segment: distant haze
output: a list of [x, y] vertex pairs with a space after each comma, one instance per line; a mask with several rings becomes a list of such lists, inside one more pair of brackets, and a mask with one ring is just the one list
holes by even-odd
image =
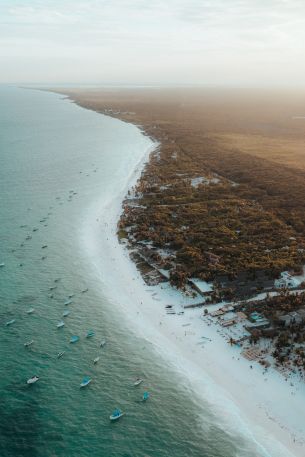
[[305, 0], [0, 0], [0, 82], [25, 83], [84, 83], [103, 84], [107, 83], [144, 84], [196, 84], [260, 86], [305, 86]]

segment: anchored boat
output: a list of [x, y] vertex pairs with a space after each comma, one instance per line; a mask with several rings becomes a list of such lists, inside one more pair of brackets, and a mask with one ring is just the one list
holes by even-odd
[[145, 391], [147, 392], [144, 392], [143, 397], [143, 401], [147, 401], [148, 400], [150, 396], [149, 392]]
[[31, 340], [25, 343], [24, 344], [25, 347], [27, 347], [31, 346], [34, 342], [34, 340]]
[[13, 325], [11, 324], [15, 323], [15, 319], [13, 319], [7, 322], [6, 323], [5, 325], [8, 326]]
[[79, 339], [79, 337], [77, 336], [72, 336], [70, 340], [70, 343], [76, 343]]
[[91, 378], [89, 376], [85, 376], [82, 381], [80, 385], [81, 388], [88, 386], [91, 382]]
[[27, 380], [27, 384], [30, 385], [36, 383], [39, 379], [39, 377], [35, 375], [34, 376], [30, 378]]
[[124, 414], [121, 410], [117, 408], [113, 412], [110, 416], [110, 421], [115, 421], [121, 418]]

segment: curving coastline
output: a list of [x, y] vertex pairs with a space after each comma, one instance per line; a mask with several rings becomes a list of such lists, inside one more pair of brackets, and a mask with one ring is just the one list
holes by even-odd
[[[137, 334], [153, 343], [155, 349], [166, 360], [170, 361], [189, 381], [194, 392], [208, 401], [217, 413], [224, 425], [234, 433], [237, 429], [249, 438], [259, 454], [265, 456], [302, 456], [304, 452], [304, 430], [297, 430], [304, 420], [305, 402], [304, 390], [300, 385], [298, 395], [290, 396], [289, 388], [282, 377], [276, 373], [269, 373], [266, 381], [259, 366], [249, 370], [249, 364], [232, 351], [218, 333], [216, 327], [207, 325], [201, 318], [202, 311], [197, 309], [189, 310], [183, 315], [175, 316], [166, 315], [164, 306], [170, 303], [180, 310], [187, 299], [178, 291], [166, 286], [147, 287], [129, 256], [128, 250], [117, 241], [117, 224], [122, 211], [122, 202], [128, 191], [136, 182], [139, 177], [150, 152], [155, 148], [153, 146], [144, 153], [142, 158], [135, 163], [129, 173], [119, 176], [116, 193], [105, 202], [95, 201], [86, 215], [86, 223], [82, 231], [82, 242], [91, 260], [93, 273], [103, 284], [103, 289], [108, 288], [109, 299], [124, 315]], [[209, 346], [198, 348], [198, 339], [203, 335], [212, 340]], [[186, 326], [191, 327], [192, 331], [186, 330]]]

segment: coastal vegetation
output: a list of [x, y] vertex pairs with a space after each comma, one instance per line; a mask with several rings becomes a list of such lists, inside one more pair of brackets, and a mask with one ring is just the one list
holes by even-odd
[[[218, 283], [218, 287], [230, 290], [232, 281], [250, 280], [252, 294], [264, 286], [264, 282], [278, 277], [281, 271], [288, 270], [294, 273], [301, 273], [305, 258], [305, 177], [300, 146], [305, 136], [303, 124], [293, 122], [292, 115], [302, 104], [301, 100], [287, 96], [283, 103], [273, 94], [272, 102], [263, 95], [251, 94], [244, 98], [245, 94], [224, 93], [213, 95], [194, 90], [166, 91], [153, 89], [142, 91], [115, 91], [71, 93], [72, 98], [86, 106], [142, 126], [145, 132], [159, 142], [159, 147], [152, 155], [135, 189], [130, 192], [124, 203], [124, 212], [119, 224], [120, 237], [128, 237], [130, 247], [139, 250], [145, 245], [154, 251], [155, 261], [159, 268], [166, 270], [171, 283], [183, 288], [188, 279], [194, 277]], [[291, 157], [301, 157], [297, 168]], [[276, 153], [276, 144], [279, 144], [280, 159]], [[255, 288], [255, 279], [259, 277], [261, 282]], [[251, 137], [255, 140], [251, 149]], [[285, 149], [287, 160], [285, 164]]]

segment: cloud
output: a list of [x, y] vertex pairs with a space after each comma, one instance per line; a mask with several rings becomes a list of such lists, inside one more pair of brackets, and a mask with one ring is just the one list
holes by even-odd
[[[91, 77], [92, 81], [106, 73], [108, 80], [118, 76], [111, 69], [120, 68], [122, 80], [136, 78], [136, 69], [141, 78], [156, 78], [168, 80], [178, 74], [183, 75], [191, 82], [200, 78], [204, 81], [216, 79], [212, 73], [222, 74], [222, 79], [251, 81], [251, 72], [260, 82], [260, 66], [270, 64], [269, 81], [280, 80], [285, 60], [290, 63], [299, 79], [305, 79], [305, 65], [301, 57], [304, 52], [305, 34], [305, 0], [119, 0], [0, 0], [0, 55], [6, 68], [5, 61], [16, 69], [16, 79], [22, 75], [22, 63], [29, 56], [28, 76], [32, 72], [33, 77], [48, 61], [58, 64], [71, 56], [70, 67], [66, 66], [64, 73], [58, 68], [58, 79], [80, 73], [81, 65], [86, 65], [86, 78]], [[267, 77], [262, 68], [261, 80]], [[5, 81], [6, 69], [0, 76]], [[45, 75], [46, 81], [48, 77], [46, 69]], [[38, 72], [43, 74], [43, 67]]]

